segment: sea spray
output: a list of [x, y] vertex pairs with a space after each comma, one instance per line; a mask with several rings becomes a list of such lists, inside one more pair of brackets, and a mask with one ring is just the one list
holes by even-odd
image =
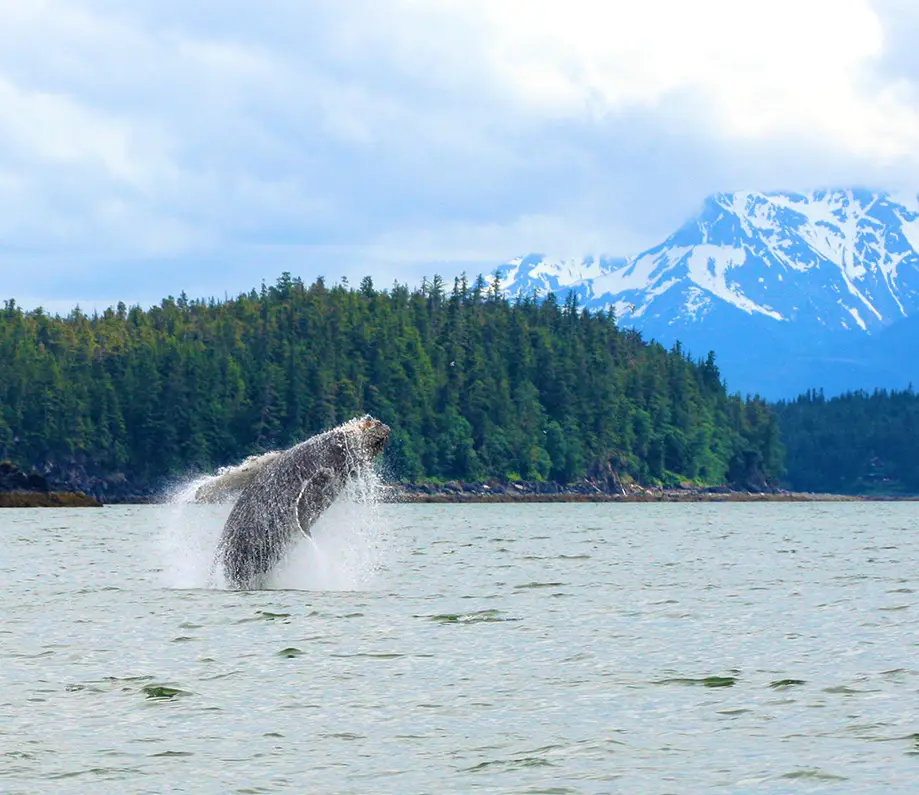
[[[302, 537], [292, 544], [285, 558], [272, 576], [269, 584], [270, 588], [302, 590], [361, 590], [371, 586], [385, 564], [392, 540], [382, 503], [389, 489], [373, 464], [362, 464], [334, 503], [312, 527], [310, 537]], [[226, 588], [220, 567], [214, 567], [214, 556], [224, 524], [232, 508], [232, 502], [201, 503], [202, 495], [211, 500], [215, 484], [237, 482], [239, 470], [251, 468], [254, 458], [249, 458], [236, 467], [224, 467], [214, 475], [198, 477], [180, 484], [167, 495], [170, 513], [162, 539], [163, 575], [168, 588]], [[233, 499], [239, 495], [225, 493]]]
[[162, 569], [165, 586], [173, 588], [205, 588], [221, 584], [214, 579], [213, 565], [214, 553], [224, 524], [233, 504], [202, 504], [197, 501], [196, 495], [201, 487], [215, 480], [216, 476], [196, 477], [178, 485], [165, 495], [168, 515], [161, 539]]
[[362, 464], [333, 504], [312, 527], [311, 536], [299, 539], [291, 548], [285, 559], [274, 573], [270, 585], [275, 588], [317, 590], [361, 590], [371, 587], [386, 563], [392, 540], [383, 502], [388, 489], [373, 464]]

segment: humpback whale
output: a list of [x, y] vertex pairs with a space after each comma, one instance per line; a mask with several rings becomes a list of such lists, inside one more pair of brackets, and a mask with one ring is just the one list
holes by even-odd
[[[227, 584], [236, 589], [257, 589], [266, 587], [271, 572], [284, 557], [293, 541], [301, 536], [309, 536], [311, 526], [332, 503], [349, 480], [381, 452], [390, 431], [388, 426], [367, 415], [313, 437], [285, 451], [246, 460], [250, 465], [243, 475], [244, 486], [224, 526], [216, 551], [214, 565], [221, 565]], [[231, 484], [238, 487], [238, 479]]]

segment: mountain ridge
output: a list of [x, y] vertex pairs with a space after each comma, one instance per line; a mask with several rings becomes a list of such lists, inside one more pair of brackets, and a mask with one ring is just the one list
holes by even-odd
[[[852, 378], [847, 378], [845, 361], [830, 366], [858, 338], [886, 336], [882, 332], [919, 313], [919, 197], [850, 187], [805, 193], [744, 191], [709, 195], [698, 213], [660, 243], [632, 257], [593, 256], [555, 260], [536, 253], [516, 258], [498, 268], [506, 293], [575, 294], [580, 305], [592, 310], [614, 309], [620, 322], [668, 345], [677, 341], [700, 355], [715, 349], [728, 379], [744, 390], [788, 398], [794, 389], [825, 388], [832, 392], [876, 386], [904, 386], [913, 376], [877, 361], [877, 351], [872, 350], [865, 362], [851, 364]], [[805, 370], [785, 383], [770, 371], [784, 366], [790, 376], [800, 364]], [[757, 374], [749, 361], [751, 351], [758, 351], [762, 371]], [[810, 381], [829, 366], [822, 384]], [[813, 353], [826, 349], [815, 363]], [[811, 350], [801, 350], [805, 338]]]

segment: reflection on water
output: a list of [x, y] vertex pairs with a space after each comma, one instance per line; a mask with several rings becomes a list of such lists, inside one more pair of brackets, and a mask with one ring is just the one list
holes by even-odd
[[316, 543], [299, 546], [271, 592], [235, 592], [206, 587], [211, 554], [228, 509], [220, 506], [137, 506], [88, 510], [9, 510], [0, 513], [0, 792], [703, 792], [914, 792], [919, 750], [916, 520], [918, 504], [572, 505], [362, 505], [354, 498], [335, 508], [317, 529]]

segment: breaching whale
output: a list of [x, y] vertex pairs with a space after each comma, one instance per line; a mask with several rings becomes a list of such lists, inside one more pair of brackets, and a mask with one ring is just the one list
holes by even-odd
[[388, 426], [367, 415], [313, 437], [285, 451], [248, 460], [249, 465], [244, 476], [244, 486], [225, 524], [217, 547], [214, 564], [221, 565], [226, 583], [236, 589], [257, 589], [266, 587], [271, 572], [284, 557], [293, 541], [300, 536], [309, 536], [311, 526], [336, 498], [348, 481], [381, 452], [390, 431]]

